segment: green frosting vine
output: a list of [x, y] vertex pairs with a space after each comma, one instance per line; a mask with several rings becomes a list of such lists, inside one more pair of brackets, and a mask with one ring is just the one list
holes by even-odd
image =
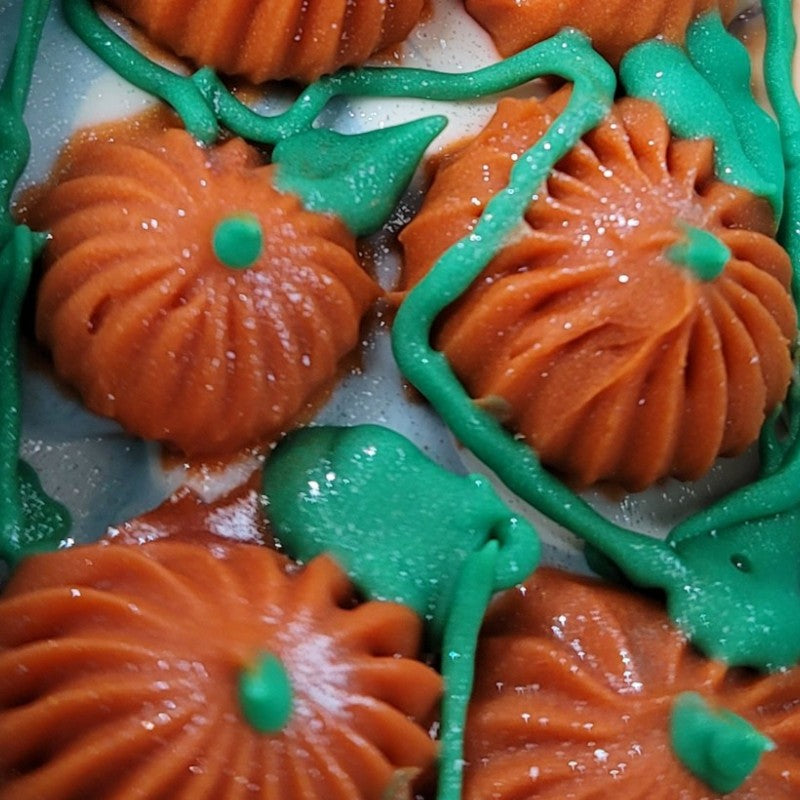
[[37, 0], [24, 5], [16, 47], [0, 91], [0, 162], [6, 169], [0, 180], [0, 368], [2, 375], [0, 382], [0, 558], [14, 564], [30, 553], [59, 546], [69, 531], [69, 516], [64, 507], [47, 496], [32, 468], [19, 459], [21, 405], [19, 377], [19, 316], [30, 279], [32, 263], [46, 237], [33, 232], [25, 225], [15, 226], [10, 211], [11, 195], [29, 157], [30, 139], [23, 117], [39, 40], [49, 7], [49, 0]]

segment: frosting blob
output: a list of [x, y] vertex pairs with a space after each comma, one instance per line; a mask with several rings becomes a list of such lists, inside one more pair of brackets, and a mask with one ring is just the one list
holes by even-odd
[[[628, 800], [715, 800], [724, 796], [732, 800], [787, 800], [800, 796], [800, 668], [762, 675], [703, 658], [670, 623], [658, 601], [555, 570], [541, 569], [521, 586], [498, 597], [484, 623], [477, 657], [475, 686], [468, 719], [464, 800], [538, 798], [553, 800], [613, 797]], [[671, 728], [674, 705], [683, 701], [685, 692], [694, 692], [719, 713], [736, 714], [773, 742], [776, 749], [763, 754], [751, 774], [730, 794], [713, 791], [685, 768], [671, 748]], [[711, 739], [708, 745], [719, 758], [718, 740]]]
[[425, 0], [316, 0], [237, 0], [225, 3], [210, 3], [192, 0], [112, 0], [112, 4], [143, 28], [153, 40], [200, 65], [212, 67], [226, 74], [245, 77], [257, 84], [267, 80], [288, 78], [308, 82], [345, 66], [362, 64], [372, 55], [404, 40], [422, 15]]
[[[315, 395], [334, 380], [341, 359], [357, 345], [361, 317], [380, 291], [356, 260], [354, 238], [335, 217], [306, 211], [297, 198], [273, 188], [274, 166], [264, 166], [256, 150], [237, 138], [211, 149], [198, 145], [186, 131], [173, 129], [128, 141], [91, 141], [80, 146], [57, 185], [42, 199], [34, 213], [38, 227], [51, 231], [37, 303], [37, 336], [51, 349], [57, 373], [77, 388], [91, 411], [117, 419], [124, 427], [143, 438], [159, 440], [191, 455], [223, 454], [284, 431]], [[219, 230], [229, 232], [231, 218], [247, 220], [248, 230], [258, 232], [256, 247], [250, 236], [220, 243]], [[232, 267], [223, 256], [240, 261]]]
[[[773, 240], [774, 221], [767, 201], [714, 178], [712, 141], [674, 140], [659, 109], [650, 102], [627, 98], [618, 102], [604, 121], [559, 162], [531, 202], [524, 219], [470, 289], [441, 316], [434, 340], [472, 397], [486, 405], [534, 448], [544, 464], [578, 487], [606, 480], [637, 491], [668, 475], [687, 480], [704, 475], [718, 455], [738, 454], [756, 439], [766, 414], [782, 400], [791, 375], [790, 343], [795, 335], [796, 314], [789, 291], [791, 268], [787, 253]], [[421, 212], [400, 235], [405, 249], [404, 289], [417, 285], [447, 248], [471, 231], [488, 201], [507, 184], [514, 161], [541, 136], [567, 101], [568, 89], [543, 100], [503, 100], [488, 127], [473, 140], [441, 161]], [[677, 256], [699, 230], [708, 231], [730, 257], [721, 273], [702, 275]]]
[[[136, 546], [97, 544], [30, 558], [17, 570], [0, 604], [0, 797], [4, 800], [126, 798], [215, 800], [250, 795], [279, 800], [344, 797], [378, 799], [400, 770], [416, 771], [432, 766], [437, 750], [427, 731], [441, 690], [440, 676], [416, 659], [422, 624], [413, 612], [397, 604], [372, 602], [356, 606], [353, 589], [340, 567], [324, 556], [299, 569], [275, 551], [255, 545], [158, 541]], [[287, 721], [277, 716], [279, 730], [262, 733], [246, 722], [239, 695], [241, 677], [260, 670], [262, 680], [275, 684], [275, 670], [263, 671], [266, 654], [280, 664], [292, 691]]]
[[574, 27], [587, 34], [596, 50], [614, 65], [618, 64], [624, 54], [635, 44], [658, 36], [675, 43], [681, 43], [690, 24], [698, 15], [713, 9], [720, 11], [726, 24], [734, 17], [735, 0], [638, 0], [634, 4], [627, 0], [517, 0], [464, 0], [467, 11], [489, 32], [502, 56], [508, 56], [556, 34], [564, 27]]

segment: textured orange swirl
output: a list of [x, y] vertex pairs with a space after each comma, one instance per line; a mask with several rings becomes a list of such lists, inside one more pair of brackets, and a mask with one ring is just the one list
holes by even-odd
[[[45, 253], [47, 269], [38, 294], [37, 334], [52, 351], [57, 372], [77, 388], [90, 410], [116, 419], [136, 435], [166, 442], [189, 454], [223, 453], [285, 430], [316, 392], [333, 381], [340, 359], [356, 346], [362, 315], [380, 291], [356, 261], [354, 239], [336, 218], [304, 211], [298, 199], [272, 188], [273, 166], [263, 166], [255, 150], [237, 138], [217, 148], [203, 149], [183, 130], [173, 129], [134, 141], [89, 142], [80, 147], [59, 184], [40, 203], [35, 225], [53, 233]], [[257, 216], [265, 235], [262, 256], [245, 270], [229, 269], [215, 258], [212, 247], [213, 230], [222, 219], [244, 212]]]
[[565, 27], [574, 27], [583, 31], [591, 38], [593, 46], [615, 66], [630, 48], [641, 41], [660, 36], [671, 42], [682, 43], [689, 24], [699, 15], [713, 9], [719, 10], [726, 25], [734, 16], [735, 0], [602, 0], [465, 0], [467, 11], [490, 33], [501, 55], [508, 56], [554, 35]]
[[[507, 411], [509, 426], [526, 437], [545, 463], [579, 486], [607, 480], [638, 490], [667, 475], [691, 480], [707, 472], [717, 455], [738, 454], [756, 438], [765, 416], [783, 397], [792, 371], [788, 343], [794, 336], [796, 315], [788, 289], [791, 268], [788, 256], [772, 238], [773, 219], [766, 202], [714, 178], [711, 141], [673, 141], [660, 111], [649, 102], [626, 99], [555, 168], [528, 209], [525, 222], [456, 306], [445, 314], [436, 341], [471, 394]], [[401, 235], [405, 250], [405, 286], [416, 284], [445, 249], [469, 231], [490, 198], [506, 184], [514, 159], [538, 139], [567, 99], [564, 90], [546, 100], [503, 100], [493, 120], [480, 135], [441, 164], [422, 210]], [[730, 248], [733, 255], [718, 279], [706, 283], [667, 259], [666, 250], [682, 238], [681, 222], [709, 230]]]
[[268, 80], [288, 78], [308, 82], [342, 67], [362, 64], [373, 54], [405, 39], [422, 15], [425, 0], [252, 0], [111, 0], [112, 4], [141, 26], [154, 41], [200, 65], [211, 66], [224, 73], [244, 77], [256, 83]]
[[487, 616], [479, 648], [475, 688], [467, 728], [465, 800], [566, 800], [717, 800], [721, 797], [692, 776], [673, 755], [670, 744], [669, 718], [674, 698], [685, 691], [699, 692], [713, 708], [725, 708], [747, 719], [778, 746], [775, 751], [764, 754], [753, 774], [726, 800], [796, 800], [800, 795], [800, 668], [767, 676], [726, 668], [724, 664], [703, 659], [672, 626], [657, 602], [553, 570], [541, 570], [522, 587], [503, 595]]
[[[162, 541], [135, 547], [94, 545], [32, 558], [15, 575], [0, 606], [0, 799], [15, 800], [228, 800], [253, 796], [269, 800], [378, 799], [399, 768], [425, 768], [433, 763], [436, 749], [425, 728], [440, 693], [440, 677], [416, 659], [422, 625], [411, 611], [397, 604], [372, 602], [355, 607], [351, 586], [342, 571], [323, 556], [300, 571], [275, 552], [259, 546], [216, 543], [212, 546]], [[243, 722], [236, 699], [238, 675], [264, 650], [279, 656], [291, 679], [294, 706], [288, 724], [278, 734], [260, 734]]]

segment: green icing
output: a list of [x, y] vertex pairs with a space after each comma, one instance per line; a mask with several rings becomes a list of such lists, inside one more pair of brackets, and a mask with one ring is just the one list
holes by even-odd
[[528, 522], [511, 514], [482, 475], [457, 476], [440, 468], [404, 437], [381, 426], [367, 425], [350, 428], [323, 427], [298, 430], [282, 442], [265, 464], [262, 489], [265, 512], [278, 539], [291, 555], [306, 561], [323, 552], [332, 554], [369, 598], [402, 602], [427, 619], [432, 636], [441, 647], [445, 694], [442, 711], [439, 800], [459, 800], [461, 788], [464, 727], [473, 679], [475, 650], [481, 621], [492, 593], [520, 582], [533, 571], [539, 560], [539, 540]]
[[750, 59], [746, 48], [738, 39], [727, 32], [718, 13], [713, 12], [699, 18], [687, 31], [686, 46], [694, 66], [718, 94], [731, 112], [742, 149], [750, 161], [775, 189], [770, 199], [776, 211], [776, 219], [780, 221], [785, 181], [785, 166], [781, 156], [780, 131], [774, 119], [759, 105], [750, 89], [751, 75]]
[[466, 558], [493, 537], [503, 544], [495, 582], [512, 586], [531, 573], [539, 558], [538, 538], [525, 520], [515, 517], [497, 496], [486, 478], [478, 475], [460, 476], [441, 469], [403, 436], [380, 426], [365, 425], [351, 428], [311, 427], [290, 434], [265, 463], [263, 478], [265, 512], [278, 539], [292, 555], [306, 561], [323, 552], [333, 553], [359, 587], [371, 597], [405, 603], [429, 621], [438, 640], [453, 603], [456, 580]]
[[376, 232], [390, 216], [408, 185], [427, 146], [444, 129], [447, 118], [436, 116], [356, 135], [344, 135], [324, 129], [314, 129], [279, 142], [274, 151], [272, 159], [278, 166], [274, 182], [278, 189], [298, 195], [308, 209], [336, 214], [356, 236], [363, 236]]
[[677, 697], [673, 706], [670, 723], [670, 731], [673, 750], [682, 763], [694, 774], [716, 792], [729, 793], [740, 787], [756, 767], [763, 753], [775, 749], [774, 743], [741, 717], [727, 710], [712, 710], [698, 693], [688, 692]]
[[2, 372], [0, 383], [0, 557], [13, 564], [32, 552], [57, 547], [68, 534], [69, 516], [64, 507], [47, 496], [32, 468], [19, 460], [21, 406], [20, 402], [18, 329], [20, 313], [30, 279], [32, 263], [46, 236], [32, 232], [27, 226], [15, 226], [10, 211], [11, 195], [28, 159], [30, 148], [30, 138], [23, 119], [23, 113], [29, 90], [37, 46], [49, 7], [49, 1], [26, 2], [23, 10], [17, 43], [0, 91], [0, 162], [4, 169], [0, 186], [0, 368]]
[[796, 37], [790, 5], [783, 0], [763, 0], [762, 6], [767, 28], [766, 46], [764, 60], [765, 79], [768, 96], [779, 123], [783, 159], [786, 166], [785, 211], [781, 221], [779, 238], [791, 257], [794, 266], [793, 287], [795, 302], [800, 302], [800, 105], [793, 87], [793, 69], [792, 64], [796, 41]]
[[219, 222], [213, 232], [212, 244], [214, 253], [221, 263], [228, 267], [235, 269], [246, 269], [256, 262], [262, 252], [263, 246], [263, 232], [258, 218], [251, 214], [242, 214], [228, 217]]
[[712, 233], [692, 226], [683, 225], [684, 239], [667, 249], [667, 257], [675, 263], [685, 266], [690, 269], [703, 281], [712, 281], [722, 273], [731, 255], [730, 249]]
[[620, 77], [628, 95], [655, 101], [662, 108], [672, 131], [682, 138], [713, 138], [715, 145], [715, 169], [721, 180], [747, 189], [769, 200], [779, 221], [783, 204], [783, 171], [776, 125], [756, 104], [749, 87], [749, 60], [743, 46], [725, 31], [717, 14], [713, 13], [699, 19], [691, 28], [688, 38], [689, 52], [660, 40], [650, 40], [634, 47], [623, 59], [620, 66]]
[[280, 732], [289, 720], [292, 711], [293, 697], [290, 680], [285, 667], [275, 655], [268, 653], [260, 656], [250, 668], [242, 672], [239, 678], [239, 704], [246, 720], [258, 732], [267, 734]]

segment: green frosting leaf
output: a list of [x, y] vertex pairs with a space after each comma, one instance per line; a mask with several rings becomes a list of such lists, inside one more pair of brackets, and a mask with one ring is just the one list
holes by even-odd
[[273, 160], [278, 166], [274, 182], [279, 190], [299, 195], [308, 209], [337, 215], [356, 236], [368, 235], [379, 229], [390, 216], [411, 179], [428, 145], [445, 127], [447, 120], [439, 115], [396, 126], [354, 135], [345, 135], [322, 129], [314, 129], [282, 141], [274, 149]]
[[263, 475], [264, 508], [277, 537], [291, 555], [304, 561], [324, 552], [331, 553], [368, 597], [404, 603], [430, 622], [437, 639], [451, 608], [455, 583], [467, 557], [494, 537], [503, 544], [495, 579], [498, 588], [516, 584], [532, 572], [539, 559], [539, 539], [526, 521], [518, 518], [501, 502], [485, 477], [476, 475], [460, 476], [440, 468], [403, 436], [380, 426], [365, 425], [352, 428], [324, 427], [302, 429], [288, 436], [267, 461]]
[[688, 692], [677, 697], [673, 706], [670, 724], [670, 731], [673, 750], [684, 766], [716, 792], [729, 793], [740, 787], [756, 767], [763, 753], [775, 749], [774, 743], [741, 717], [727, 710], [713, 711], [698, 693]]

